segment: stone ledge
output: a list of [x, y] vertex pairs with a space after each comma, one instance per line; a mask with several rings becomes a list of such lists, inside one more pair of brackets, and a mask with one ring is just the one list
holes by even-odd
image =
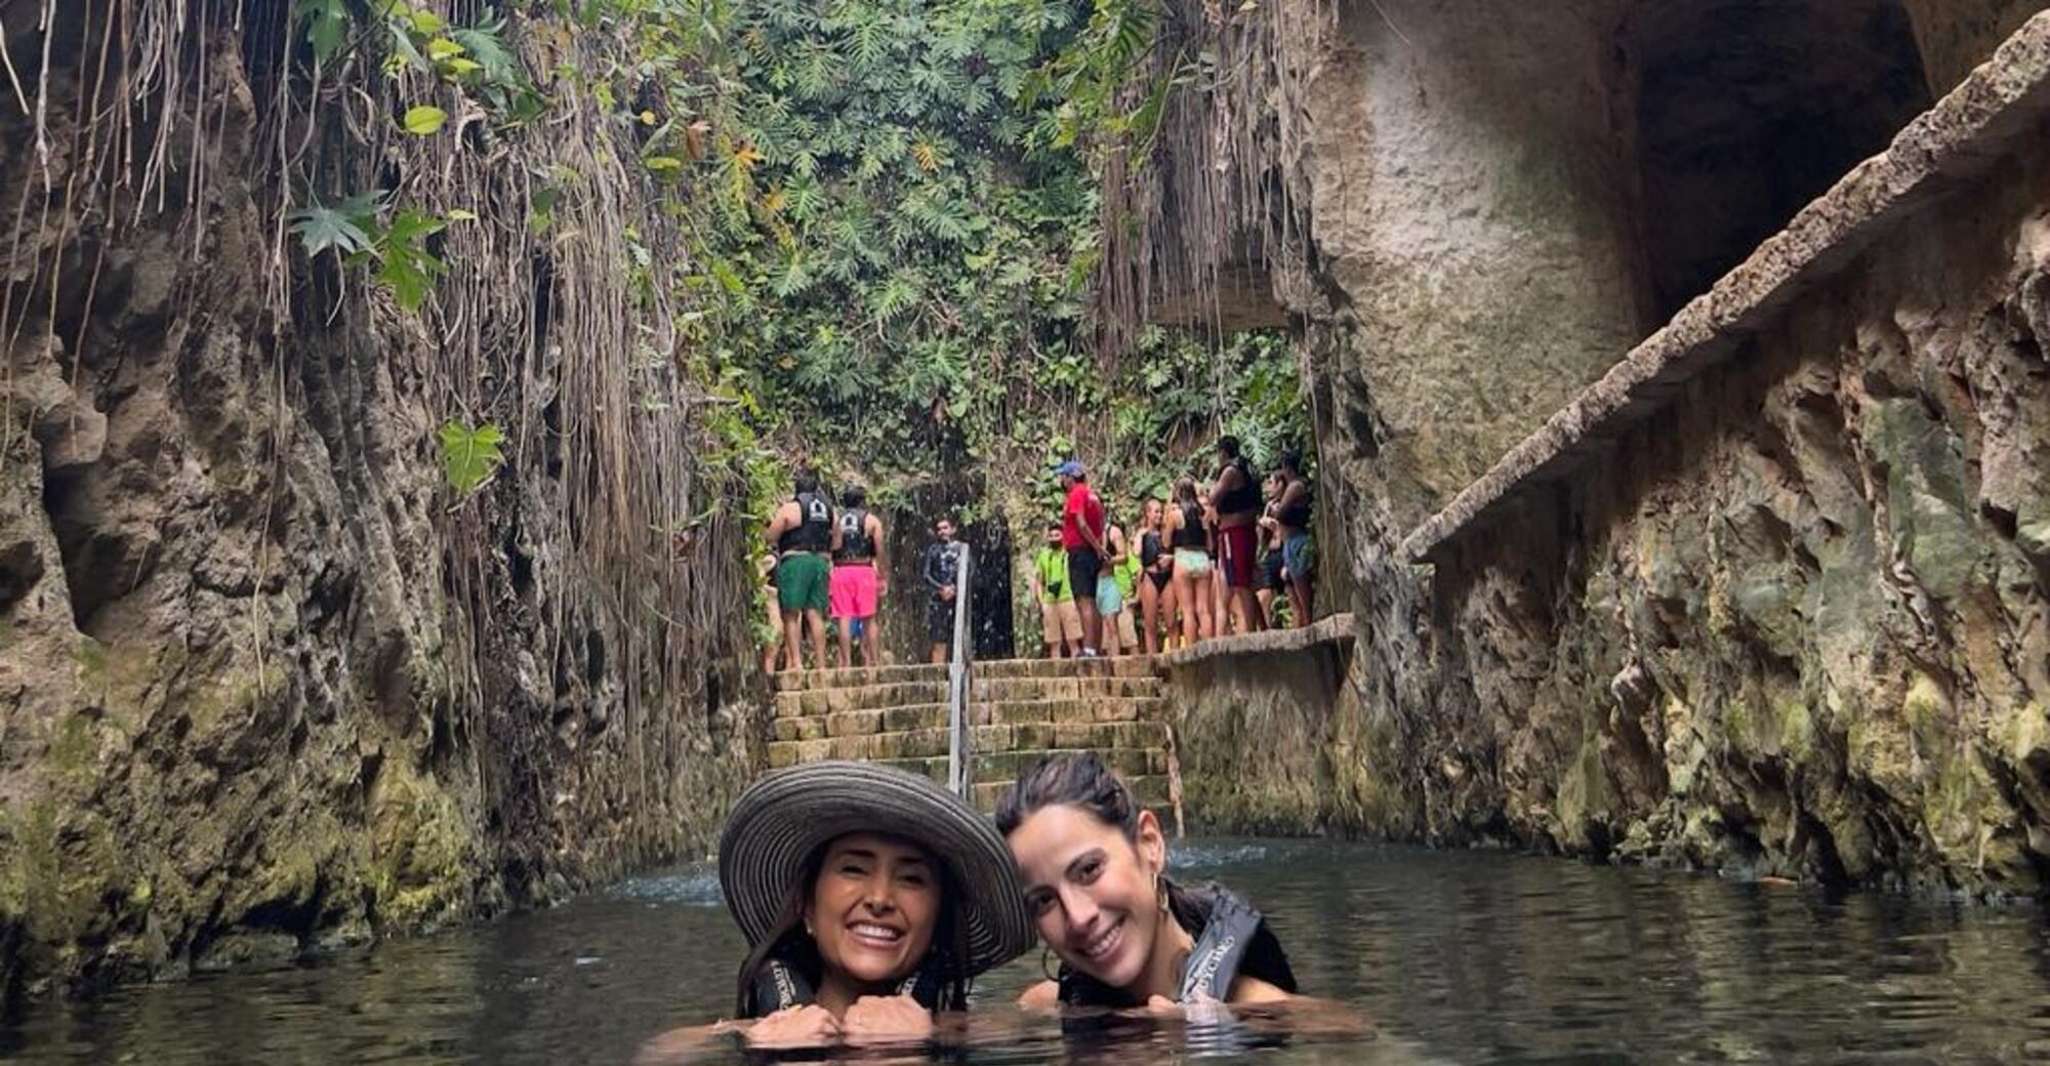
[[1307, 627], [1227, 636], [1202, 642], [1194, 646], [1162, 654], [1158, 658], [1158, 665], [1166, 671], [1216, 658], [1249, 655], [1283, 654], [1303, 651], [1322, 643], [1351, 643], [1355, 638], [1354, 615], [1342, 612], [1320, 620]]
[[1414, 562], [1432, 561], [1528, 490], [1564, 477], [1581, 461], [1663, 407], [1686, 382], [1732, 357], [1745, 337], [1763, 328], [1796, 298], [1851, 266], [1863, 251], [1913, 213], [2003, 158], [2017, 139], [2039, 137], [2050, 106], [2050, 12], [2032, 18], [1958, 88], [1898, 133], [1888, 150], [1858, 166], [1752, 254], [1545, 423], [1404, 540], [1401, 555]]

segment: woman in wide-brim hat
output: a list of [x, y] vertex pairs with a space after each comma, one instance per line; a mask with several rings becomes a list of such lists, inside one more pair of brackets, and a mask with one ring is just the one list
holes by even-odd
[[1027, 951], [1034, 938], [1010, 852], [991, 821], [927, 778], [869, 763], [823, 762], [773, 772], [753, 784], [736, 802], [720, 839], [719, 874], [724, 898], [751, 949], [738, 974], [736, 1014], [756, 1021], [749, 1038], [755, 1043], [815, 1043], [870, 1033], [916, 1035], [929, 1030], [933, 1012], [965, 1010], [972, 978]]

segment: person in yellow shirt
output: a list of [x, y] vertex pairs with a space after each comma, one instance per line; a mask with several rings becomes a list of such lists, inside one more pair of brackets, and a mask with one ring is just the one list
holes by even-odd
[[1069, 583], [1067, 554], [1061, 543], [1061, 522], [1048, 522], [1044, 543], [1032, 559], [1028, 571], [1028, 582], [1032, 593], [1041, 610], [1046, 656], [1053, 659], [1076, 656], [1080, 651], [1082, 639], [1081, 619]]

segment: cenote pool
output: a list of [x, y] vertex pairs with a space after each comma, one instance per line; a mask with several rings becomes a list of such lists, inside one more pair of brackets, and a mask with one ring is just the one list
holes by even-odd
[[[1375, 1037], [1250, 1037], [1214, 1027], [1146, 1024], [1113, 1035], [1063, 1036], [1055, 1023], [991, 1008], [988, 1032], [943, 1061], [981, 1063], [1178, 1061], [1198, 1056], [1269, 1062], [2050, 1062], [2050, 936], [2039, 908], [1960, 906], [1871, 895], [1833, 902], [1809, 890], [1483, 853], [1443, 853], [1337, 842], [1211, 840], [1178, 846], [1182, 877], [1220, 879], [1247, 893], [1271, 915], [1308, 989], [1351, 1005], [1374, 1022]], [[673, 1026], [711, 1020], [728, 1008], [740, 944], [705, 867], [642, 877], [563, 907], [464, 932], [388, 944], [284, 971], [227, 975], [122, 991], [89, 1005], [39, 1006], [0, 1032], [0, 1060], [18, 1063], [628, 1063], [645, 1040]], [[983, 1003], [1003, 1005], [1040, 971], [1036, 952], [981, 982]]]

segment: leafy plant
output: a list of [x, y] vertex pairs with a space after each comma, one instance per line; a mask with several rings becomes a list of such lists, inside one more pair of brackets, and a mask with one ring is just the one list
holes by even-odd
[[439, 429], [438, 438], [441, 447], [443, 471], [448, 484], [460, 496], [467, 496], [476, 491], [506, 461], [501, 449], [506, 437], [497, 425], [487, 422], [472, 428], [452, 418]]

